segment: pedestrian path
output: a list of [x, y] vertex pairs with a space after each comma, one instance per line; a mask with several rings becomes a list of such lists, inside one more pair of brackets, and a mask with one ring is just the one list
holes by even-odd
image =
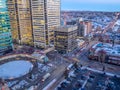
[[0, 58], [0, 61], [11, 58], [14, 58], [19, 56], [24, 57], [28, 57], [33, 58], [33, 57], [27, 54], [15, 54], [6, 56]]

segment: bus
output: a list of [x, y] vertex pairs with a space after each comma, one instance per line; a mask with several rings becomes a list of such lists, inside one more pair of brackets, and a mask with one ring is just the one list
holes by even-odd
[[48, 73], [44, 75], [42, 79], [42, 83], [43, 82], [48, 78], [50, 77], [50, 73]]

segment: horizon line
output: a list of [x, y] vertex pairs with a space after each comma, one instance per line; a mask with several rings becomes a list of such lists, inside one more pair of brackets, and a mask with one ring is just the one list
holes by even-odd
[[104, 11], [100, 10], [74, 10], [70, 9], [72, 10], [60, 10], [63, 11], [80, 11], [87, 12], [85, 11], [90, 12], [120, 12], [120, 11], [106, 11], [102, 10]]

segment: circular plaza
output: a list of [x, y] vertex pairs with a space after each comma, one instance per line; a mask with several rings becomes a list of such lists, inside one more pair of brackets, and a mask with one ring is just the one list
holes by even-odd
[[31, 69], [32, 71], [33, 65], [31, 62], [23, 60], [18, 60], [16, 61], [7, 62], [4, 64], [0, 65], [0, 78], [5, 79], [11, 79], [18, 78], [22, 76], [27, 74], [27, 72], [28, 74]]
[[7, 80], [7, 81], [11, 80], [18, 79], [27, 75], [31, 72], [32, 72], [36, 65], [36, 60], [35, 60], [32, 58], [22, 55], [18, 55], [14, 56], [14, 55], [11, 57], [8, 56], [8, 58], [4, 58], [1, 60], [0, 61], [0, 79]]
[[23, 90], [27, 89], [33, 85], [37, 85], [43, 82], [39, 82], [41, 81], [43, 76], [48, 72], [49, 72], [53, 71], [54, 67], [49, 66], [45, 64], [44, 64], [30, 55], [26, 54], [20, 54], [16, 55], [12, 55], [0, 58], [0, 85], [7, 85], [10, 89], [11, 90]]

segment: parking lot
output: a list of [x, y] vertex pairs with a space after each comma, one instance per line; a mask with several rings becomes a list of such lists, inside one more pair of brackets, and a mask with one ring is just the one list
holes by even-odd
[[115, 76], [109, 76], [104, 73], [105, 72], [101, 73], [98, 73], [91, 71], [87, 69], [79, 69], [81, 68], [77, 69], [77, 70], [75, 69], [70, 71], [68, 77], [69, 78], [64, 79], [58, 86], [56, 89], [57, 90], [120, 90], [120, 78], [119, 78]]

